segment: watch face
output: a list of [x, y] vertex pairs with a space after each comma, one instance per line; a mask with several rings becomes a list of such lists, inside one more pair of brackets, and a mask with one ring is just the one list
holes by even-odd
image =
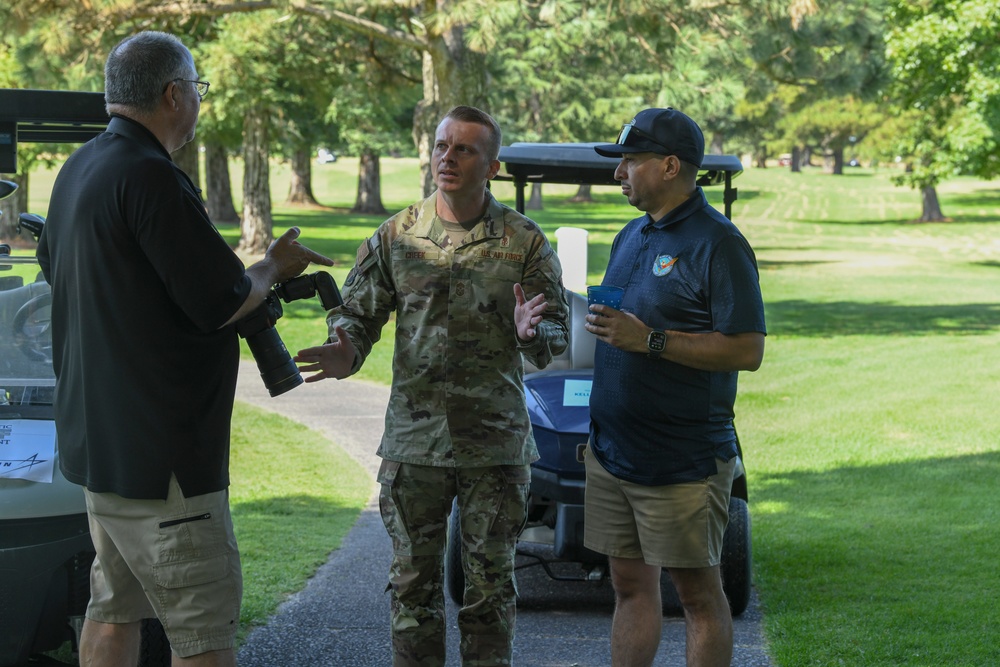
[[651, 331], [647, 340], [647, 344], [650, 351], [657, 352], [663, 351], [665, 342], [665, 334], [661, 331]]

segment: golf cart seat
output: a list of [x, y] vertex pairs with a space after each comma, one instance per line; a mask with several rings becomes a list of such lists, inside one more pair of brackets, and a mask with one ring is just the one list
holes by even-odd
[[[588, 312], [588, 302], [585, 296], [567, 289], [565, 293], [569, 308], [568, 335], [569, 341], [566, 350], [556, 357], [545, 367], [545, 371], [558, 370], [585, 369], [593, 368], [596, 342], [596, 337], [585, 329], [585, 318]], [[526, 374], [539, 371], [537, 367], [525, 360], [524, 366]]]

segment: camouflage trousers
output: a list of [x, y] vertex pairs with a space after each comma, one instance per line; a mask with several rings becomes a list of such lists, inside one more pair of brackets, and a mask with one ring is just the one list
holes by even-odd
[[394, 546], [388, 589], [391, 593], [391, 627], [394, 667], [442, 667], [445, 663], [445, 641], [444, 562], [449, 518], [455, 498], [460, 512], [463, 569], [465, 578], [464, 603], [459, 612], [460, 647], [463, 667], [492, 667], [512, 664], [516, 592], [514, 569], [516, 539], [525, 523], [530, 469], [528, 465], [473, 468], [445, 468], [384, 461], [379, 472], [381, 516]]

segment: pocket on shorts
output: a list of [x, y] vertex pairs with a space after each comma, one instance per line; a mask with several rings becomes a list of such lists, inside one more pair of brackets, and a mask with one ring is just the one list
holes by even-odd
[[176, 560], [188, 560], [194, 555], [219, 553], [225, 550], [227, 540], [226, 527], [222, 523], [224, 518], [217, 512], [199, 511], [165, 517], [158, 525], [160, 562]]
[[225, 553], [210, 557], [196, 560], [173, 562], [155, 565], [153, 569], [155, 583], [163, 588], [174, 589], [200, 585], [220, 580], [227, 576], [229, 572], [229, 558]]
[[219, 580], [228, 575], [230, 566], [227, 529], [222, 517], [213, 512], [197, 512], [182, 515], [165, 517], [159, 524], [158, 557], [152, 568], [155, 584], [168, 588], [177, 588], [208, 583]]

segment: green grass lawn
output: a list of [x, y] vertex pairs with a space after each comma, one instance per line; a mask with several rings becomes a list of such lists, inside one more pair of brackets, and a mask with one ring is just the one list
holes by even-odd
[[363, 468], [335, 444], [300, 424], [237, 402], [233, 420], [230, 499], [235, 529], [240, 548], [245, 584], [241, 618], [241, 637], [255, 625], [263, 623], [287, 596], [301, 589], [305, 582], [339, 545], [373, 492], [374, 482]]
[[783, 172], [768, 175], [768, 188], [758, 187], [734, 212], [758, 252], [770, 331], [764, 365], [758, 373], [742, 375], [738, 411], [750, 475], [756, 579], [772, 654], [779, 665], [990, 665], [1000, 663], [997, 639], [998, 476], [1000, 472], [1000, 414], [994, 405], [1000, 393], [1000, 225], [1000, 190], [993, 184], [958, 179], [942, 187], [943, 206], [953, 222], [924, 225], [908, 222], [919, 215], [919, 201], [912, 192], [892, 188], [882, 175], [861, 174], [840, 179]]
[[[888, 173], [854, 168], [843, 176], [751, 169], [734, 181], [740, 192], [733, 216], [757, 252], [769, 329], [764, 362], [759, 372], [742, 374], [736, 413], [749, 477], [755, 575], [771, 655], [779, 666], [820, 665], [1000, 665], [997, 612], [1000, 493], [1000, 254], [1000, 184], [957, 178], [938, 188], [948, 223], [914, 224], [920, 213], [920, 194], [891, 186]], [[358, 245], [383, 218], [348, 214], [356, 190], [355, 160], [316, 167], [314, 191], [329, 210], [302, 210], [283, 206], [288, 174], [274, 169], [275, 232], [295, 224], [303, 229], [302, 241], [338, 261], [332, 274], [342, 283]], [[635, 214], [615, 188], [595, 188], [596, 204], [567, 203], [574, 186], [545, 187], [545, 210], [529, 212], [551, 236], [562, 225], [589, 230], [588, 281], [599, 282], [615, 232]], [[278, 505], [303, 509], [304, 516], [277, 523], [294, 535], [312, 533], [316, 514], [350, 517], [350, 501], [341, 515], [322, 476], [297, 484], [296, 499]], [[295, 302], [277, 326], [290, 351], [319, 342], [327, 335], [318, 303]], [[383, 202], [391, 212], [419, 198], [415, 160], [383, 160]], [[387, 383], [392, 342], [391, 327], [362, 372], [366, 377]], [[263, 610], [298, 584], [312, 565], [305, 563], [261, 602]], [[332, 469], [351, 464], [346, 457], [319, 440], [305, 446], [330, 454]], [[495, 185], [500, 200], [513, 203], [510, 184]], [[238, 531], [250, 524], [234, 497]], [[262, 540], [273, 531], [268, 519], [259, 522]], [[269, 516], [261, 503], [249, 501], [256, 515]], [[236, 421], [248, 420], [252, 411], [240, 410]], [[721, 190], [709, 196], [721, 208]], [[222, 230], [234, 242], [239, 229]]]

